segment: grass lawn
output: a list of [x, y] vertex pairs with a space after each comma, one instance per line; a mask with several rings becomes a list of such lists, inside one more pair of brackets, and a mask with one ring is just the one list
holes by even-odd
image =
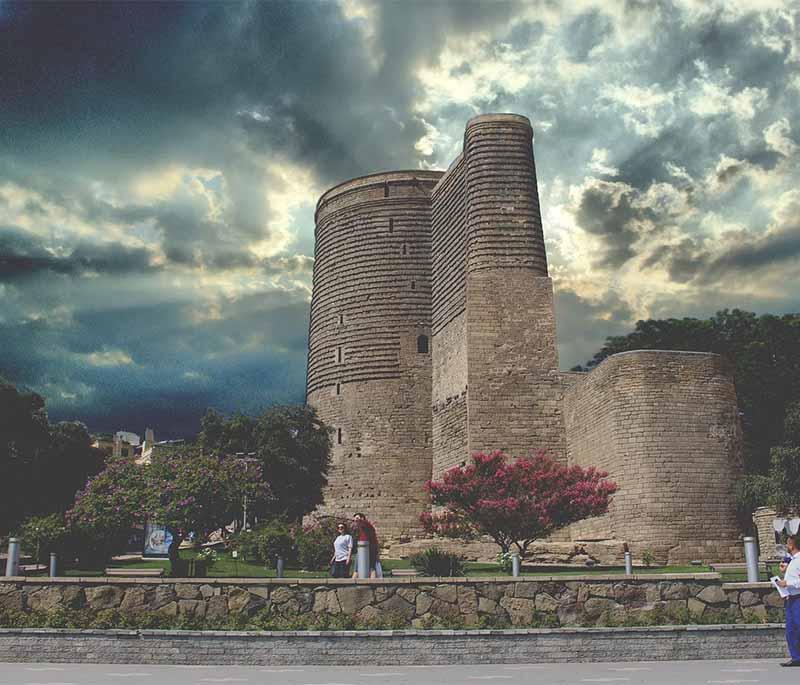
[[[217, 553], [217, 560], [209, 570], [208, 577], [257, 577], [272, 578], [277, 576], [274, 568], [264, 568], [263, 564], [234, 559], [228, 553]], [[522, 574], [527, 577], [579, 575], [583, 576], [604, 575], [624, 575], [624, 567], [611, 567], [597, 568], [557, 566], [553, 567], [531, 566], [525, 565], [522, 569]], [[132, 559], [110, 562], [109, 568], [148, 569], [163, 568], [166, 576], [170, 567], [168, 560], [152, 559]], [[634, 568], [635, 574], [699, 573], [711, 571], [707, 566], [668, 566], [664, 567]], [[507, 575], [502, 572], [498, 564], [485, 562], [468, 562], [466, 565], [468, 577], [493, 577]], [[286, 568], [284, 577], [295, 578], [328, 578], [327, 569], [311, 572], [293, 568]], [[411, 565], [407, 559], [382, 559], [383, 568], [387, 574], [395, 569], [410, 569]], [[66, 572], [67, 576], [103, 576], [103, 571], [73, 569]], [[723, 576], [724, 581], [734, 582], [745, 579], [743, 573], [730, 573]], [[182, 557], [187, 558], [192, 557], [192, 552], [182, 552]]]

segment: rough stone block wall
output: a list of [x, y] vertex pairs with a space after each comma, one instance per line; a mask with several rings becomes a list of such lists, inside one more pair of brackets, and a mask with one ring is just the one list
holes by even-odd
[[721, 357], [712, 354], [657, 351], [635, 351], [612, 356], [566, 390], [564, 407], [569, 462], [584, 466], [593, 465], [607, 472], [620, 485], [608, 515], [573, 526], [573, 539], [610, 537], [629, 542], [636, 559], [647, 549], [663, 561], [684, 562], [694, 559], [737, 560], [742, 554], [735, 509], [734, 484], [742, 472], [741, 437], [738, 429], [736, 399], [732, 378]]
[[276, 615], [293, 616], [300, 614], [346, 614], [365, 622], [399, 617], [409, 627], [425, 627], [433, 619], [458, 619], [466, 625], [476, 626], [483, 617], [520, 627], [530, 626], [542, 614], [550, 617], [549, 623], [560, 626], [605, 625], [610, 621], [650, 616], [654, 613], [708, 620], [716, 617], [727, 622], [749, 617], [764, 621], [779, 618], [784, 604], [769, 583], [723, 584], [717, 574], [664, 574], [631, 576], [556, 576], [536, 578], [426, 578], [355, 581], [342, 579], [181, 579], [157, 581], [146, 579], [10, 579], [0, 585], [0, 606], [6, 609], [47, 612], [62, 609], [118, 610], [129, 613], [156, 612], [171, 616], [223, 619], [236, 614], [250, 615], [265, 610]]
[[[332, 464], [323, 512], [349, 516], [359, 510], [378, 522], [380, 535], [398, 536], [419, 531], [418, 514], [429, 506], [421, 485], [431, 476], [431, 458], [430, 251], [430, 192], [442, 173], [420, 171], [380, 174], [351, 181], [329, 190], [318, 202], [313, 290], [310, 325], [307, 401], [334, 430]], [[428, 352], [418, 353], [418, 337], [428, 337]]]

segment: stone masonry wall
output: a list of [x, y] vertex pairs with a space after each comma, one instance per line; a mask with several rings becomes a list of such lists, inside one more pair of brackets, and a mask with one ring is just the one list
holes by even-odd
[[[431, 466], [430, 243], [430, 191], [441, 176], [438, 172], [415, 171], [380, 174], [350, 181], [327, 192], [318, 202], [313, 292], [310, 319], [307, 401], [334, 430], [332, 461], [323, 512], [349, 517], [357, 510], [378, 521], [384, 536], [407, 535], [419, 531], [419, 514], [429, 506], [422, 485], [430, 477]], [[428, 351], [418, 353], [418, 338], [428, 338]]]
[[569, 463], [593, 465], [609, 473], [619, 486], [608, 515], [572, 526], [573, 539], [615, 538], [629, 542], [635, 559], [648, 549], [660, 559], [672, 563], [695, 559], [738, 560], [741, 556], [733, 487], [742, 469], [735, 392], [731, 376], [718, 355], [697, 353], [654, 351], [635, 351], [612, 356], [565, 391], [565, 411]]
[[611, 620], [642, 619], [658, 611], [676, 616], [683, 612], [707, 622], [724, 615], [727, 622], [741, 616], [760, 620], [779, 619], [783, 603], [769, 583], [743, 584], [722, 584], [717, 574], [676, 575], [620, 577], [586, 576], [512, 579], [506, 578], [445, 579], [437, 578], [394, 579], [360, 581], [325, 579], [292, 580], [246, 579], [188, 579], [166, 580], [140, 579], [53, 579], [11, 578], [0, 584], [0, 609], [50, 611], [62, 608], [116, 609], [128, 612], [154, 611], [168, 614], [222, 619], [235, 612], [249, 614], [266, 609], [282, 616], [307, 613], [346, 614], [364, 620], [395, 618], [412, 627], [425, 627], [437, 619], [475, 625], [483, 619], [500, 621], [523, 627], [538, 623], [548, 616], [548, 624], [564, 626], [604, 624]]
[[513, 115], [489, 115], [476, 117], [467, 124], [464, 147], [467, 171], [467, 284], [468, 414], [470, 451], [502, 449], [512, 456], [523, 456], [537, 449], [545, 449], [559, 459], [565, 451], [552, 284], [548, 276], [532, 147], [532, 130], [528, 119]]
[[253, 666], [350, 665], [355, 666], [501, 664], [523, 664], [721, 659], [781, 659], [786, 657], [783, 626], [771, 625], [678, 626], [672, 627], [485, 630], [452, 630], [277, 632], [128, 630], [0, 629], [0, 662], [127, 664], [241, 665]]

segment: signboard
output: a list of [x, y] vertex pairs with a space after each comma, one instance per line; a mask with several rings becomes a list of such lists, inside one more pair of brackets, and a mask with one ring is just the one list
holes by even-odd
[[168, 558], [169, 548], [173, 538], [172, 534], [165, 526], [149, 522], [145, 523], [144, 537], [143, 556], [150, 558]]

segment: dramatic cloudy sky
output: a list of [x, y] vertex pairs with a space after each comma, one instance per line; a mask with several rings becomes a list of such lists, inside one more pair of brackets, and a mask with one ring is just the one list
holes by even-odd
[[273, 402], [302, 401], [313, 250], [313, 207], [321, 190], [348, 177], [391, 168], [444, 168], [460, 149], [464, 122], [479, 112], [525, 113], [533, 122], [548, 254], [556, 287], [562, 368], [585, 361], [609, 334], [626, 333], [639, 318], [711, 314], [724, 306], [776, 313], [800, 311], [800, 12], [794, 0], [571, 2], [384, 2], [357, 0], [322, 2], [23, 4], [0, 0], [0, 374], [45, 395], [51, 419], [79, 418], [95, 430], [154, 428], [163, 438], [194, 431], [205, 407], [254, 412]]

